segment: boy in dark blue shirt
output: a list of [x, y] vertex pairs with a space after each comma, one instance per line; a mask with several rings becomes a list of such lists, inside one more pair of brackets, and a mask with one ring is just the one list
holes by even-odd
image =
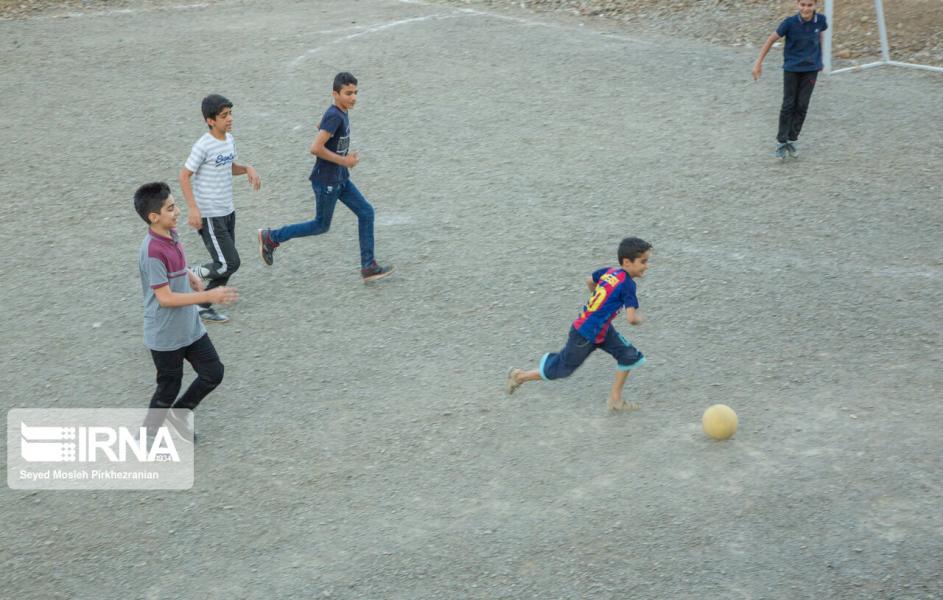
[[818, 72], [823, 68], [822, 55], [822, 36], [828, 25], [824, 16], [815, 12], [816, 0], [797, 0], [798, 13], [783, 20], [775, 32], [771, 34], [763, 46], [752, 70], [753, 78], [757, 81], [762, 73], [762, 63], [773, 44], [781, 38], [786, 37], [784, 52], [784, 90], [778, 130], [776, 155], [784, 159], [787, 153], [793, 157], [798, 157], [796, 143], [806, 115]]
[[261, 258], [266, 265], [272, 265], [274, 249], [291, 238], [323, 234], [329, 230], [336, 204], [339, 199], [357, 216], [361, 259], [361, 273], [364, 281], [369, 282], [385, 277], [393, 272], [393, 266], [380, 266], [374, 258], [374, 209], [362, 195], [350, 179], [349, 170], [359, 163], [358, 152], [349, 152], [350, 130], [348, 111], [354, 107], [357, 97], [357, 80], [351, 73], [343, 72], [336, 75], [333, 85], [333, 104], [323, 115], [316, 138], [310, 149], [317, 159], [310, 177], [316, 200], [316, 215], [314, 220], [285, 226], [278, 229], [260, 229], [258, 235]]
[[608, 406], [610, 410], [625, 411], [639, 408], [638, 404], [623, 402], [622, 391], [630, 371], [644, 363], [644, 356], [612, 327], [611, 323], [621, 309], [625, 308], [627, 320], [632, 325], [639, 325], [643, 321], [636, 311], [639, 307], [634, 279], [642, 277], [648, 269], [652, 245], [638, 238], [630, 237], [622, 240], [618, 250], [619, 267], [598, 269], [585, 281], [592, 295], [571, 327], [566, 345], [560, 352], [544, 354], [538, 369], [529, 371], [513, 368], [508, 372], [505, 389], [511, 395], [523, 382], [564, 378], [572, 374], [596, 348], [600, 348], [617, 359], [617, 374], [609, 395]]

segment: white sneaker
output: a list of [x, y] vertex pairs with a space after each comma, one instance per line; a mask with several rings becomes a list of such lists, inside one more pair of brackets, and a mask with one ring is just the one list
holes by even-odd
[[195, 275], [206, 283], [210, 272], [209, 269], [201, 265], [194, 265], [190, 267], [190, 271]]
[[187, 441], [191, 441], [195, 443], [197, 436], [194, 426], [194, 415], [192, 410], [180, 409], [171, 409], [167, 412], [166, 421], [171, 425], [181, 438]]
[[199, 317], [205, 322], [210, 323], [216, 323], [221, 324], [226, 323], [230, 320], [228, 316], [217, 311], [212, 307], [198, 310]]

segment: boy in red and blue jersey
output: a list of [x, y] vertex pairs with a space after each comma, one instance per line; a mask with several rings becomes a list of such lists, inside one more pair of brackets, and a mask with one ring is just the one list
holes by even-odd
[[550, 380], [568, 377], [599, 347], [617, 360], [617, 372], [608, 400], [609, 410], [633, 410], [639, 408], [637, 404], [623, 402], [622, 392], [630, 371], [646, 362], [644, 356], [612, 326], [612, 322], [623, 307], [630, 325], [639, 325], [643, 321], [636, 311], [639, 307], [634, 280], [643, 276], [647, 270], [652, 248], [650, 243], [635, 237], [628, 237], [621, 241], [618, 251], [619, 267], [601, 268], [585, 280], [592, 296], [571, 326], [567, 343], [560, 352], [544, 354], [537, 369], [529, 371], [513, 368], [507, 373], [506, 392], [511, 394], [526, 381]]

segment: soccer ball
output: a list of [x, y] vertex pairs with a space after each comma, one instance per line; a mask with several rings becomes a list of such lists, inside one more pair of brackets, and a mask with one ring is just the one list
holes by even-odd
[[702, 417], [702, 424], [704, 432], [710, 437], [716, 440], [726, 440], [733, 436], [737, 429], [738, 425], [738, 419], [737, 415], [730, 407], [723, 404], [715, 404], [706, 409]]

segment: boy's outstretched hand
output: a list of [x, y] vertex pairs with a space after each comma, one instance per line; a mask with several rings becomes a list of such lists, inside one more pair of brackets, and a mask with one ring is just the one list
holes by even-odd
[[238, 294], [236, 288], [224, 286], [221, 286], [205, 292], [210, 295], [209, 301], [213, 304], [221, 304], [226, 305], [234, 303], [238, 300]]
[[762, 64], [758, 62], [754, 64], [752, 71], [752, 75], [755, 81], [759, 79], [762, 73]]
[[259, 191], [261, 186], [261, 180], [254, 168], [250, 166], [246, 166], [246, 173], [248, 180], [252, 187], [254, 191]]

